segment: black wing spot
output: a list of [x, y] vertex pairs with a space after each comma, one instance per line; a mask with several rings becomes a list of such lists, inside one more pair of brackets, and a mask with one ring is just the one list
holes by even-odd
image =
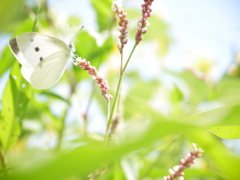
[[44, 60], [42, 59], [44, 58], [40, 57], [40, 61]]
[[39, 47], [36, 47], [35, 50], [37, 52], [40, 50]]
[[31, 39], [30, 41], [33, 42], [35, 40]]

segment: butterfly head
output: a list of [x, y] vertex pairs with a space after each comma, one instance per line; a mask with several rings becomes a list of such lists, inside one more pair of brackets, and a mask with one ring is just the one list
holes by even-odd
[[69, 50], [73, 53], [76, 51], [75, 46], [72, 42], [69, 44]]
[[71, 52], [75, 52], [76, 50], [74, 44], [75, 41], [76, 43], [76, 39], [80, 32], [83, 28], [84, 26], [81, 27], [81, 28], [71, 40], [69, 46], [69, 48]]

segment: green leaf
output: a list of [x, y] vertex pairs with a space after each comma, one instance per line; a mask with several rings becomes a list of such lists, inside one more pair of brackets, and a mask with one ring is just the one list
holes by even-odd
[[[61, 126], [61, 120], [60, 122], [61, 117], [64, 112], [60, 111], [59, 110], [59, 114], [54, 114], [51, 110], [51, 108], [53, 104], [49, 103], [53, 101], [49, 101], [39, 102], [38, 101], [34, 99], [29, 102], [29, 106], [26, 112], [26, 114], [25, 118], [29, 120], [30, 121], [36, 121], [40, 124], [45, 128], [49, 128], [55, 130], [59, 130], [59, 129]], [[62, 102], [57, 102], [60, 103]], [[43, 120], [44, 118], [44, 122]]]
[[192, 73], [188, 71], [183, 71], [185, 72], [178, 73], [170, 72], [185, 81], [189, 90], [189, 96], [188, 100], [190, 104], [195, 105], [199, 104], [200, 102], [205, 100], [208, 99], [209, 91], [210, 88], [209, 87], [205, 81], [201, 79], [199, 79]]
[[215, 96], [215, 98], [222, 102], [226, 104], [231, 105], [239, 103], [240, 99], [240, 93], [239, 95], [240, 87], [240, 82], [239, 84], [240, 79], [236, 77], [234, 77], [224, 76], [222, 80], [219, 82], [214, 90], [216, 98]]
[[[144, 134], [133, 141], [121, 145], [117, 147], [111, 148], [110, 147], [106, 148], [104, 146], [92, 144], [85, 145], [78, 148], [71, 152], [61, 154], [50, 160], [45, 161], [45, 163], [34, 168], [28, 168], [23, 166], [18, 172], [12, 172], [12, 176], [7, 179], [12, 180], [43, 180], [58, 180], [65, 179], [68, 177], [85, 177], [97, 168], [100, 168], [102, 164], [111, 162], [120, 157], [133, 151], [139, 150], [140, 148], [147, 147], [153, 143], [167, 136], [177, 134], [181, 134], [189, 140], [198, 144], [205, 150], [204, 154], [210, 156], [218, 170], [214, 172], [221, 174], [224, 179], [237, 179], [239, 176], [234, 167], [240, 167], [240, 159], [232, 154], [228, 153], [227, 149], [209, 133], [202, 131], [196, 126], [191, 126], [179, 123], [171, 122], [160, 122], [155, 120]], [[35, 165], [40, 163], [33, 162]], [[78, 170], [80, 166], [81, 170]], [[130, 135], [127, 134], [126, 137]]]
[[211, 132], [221, 138], [226, 139], [233, 139], [240, 138], [240, 133], [239, 129], [240, 125], [240, 105], [237, 105], [233, 106], [227, 106], [214, 109], [202, 112], [199, 113], [185, 119], [185, 122], [190, 122], [192, 123], [202, 125], [207, 127], [205, 128], [211, 131]]
[[70, 24], [72, 26], [80, 26], [81, 22], [81, 21], [78, 16], [75, 16], [73, 15], [69, 17], [68, 20], [68, 24]]
[[77, 39], [80, 41], [76, 47], [77, 50], [76, 53], [77, 54], [81, 57], [91, 62], [91, 65], [95, 66], [99, 66], [100, 63], [105, 61], [106, 59], [110, 53], [113, 46], [113, 39], [110, 37], [104, 40], [103, 43], [99, 45], [97, 42], [97, 39], [87, 32], [86, 31], [82, 31], [79, 35]]
[[[240, 79], [235, 77], [224, 76], [222, 80], [221, 80], [217, 86], [216, 91], [219, 97], [223, 96], [225, 93], [230, 91], [234, 89], [240, 90], [240, 82], [239, 84]], [[235, 93], [234, 95], [236, 95]]]
[[114, 16], [112, 11], [111, 10], [112, 1], [110, 0], [101, 1], [97, 0], [91, 0], [92, 5], [95, 9], [98, 23], [99, 31], [107, 30], [111, 27], [112, 23], [113, 19], [114, 21]]
[[[79, 35], [78, 38], [80, 41], [76, 47], [77, 51], [76, 50], [76, 54], [84, 59], [86, 59], [86, 61], [90, 61], [91, 65], [98, 69], [98, 68], [102, 62], [106, 61], [108, 56], [110, 55], [112, 47], [113, 47], [113, 39], [110, 37], [108, 38], [100, 45], [97, 44], [97, 40], [87, 32], [86, 31], [82, 31]], [[77, 68], [75, 67], [73, 68], [75, 76], [78, 81], [82, 80], [82, 79], [90, 77], [90, 75], [82, 70], [81, 68]]]
[[3, 52], [2, 56], [0, 60], [0, 76], [2, 76], [13, 64], [16, 60], [14, 56], [10, 50], [10, 49], [7, 45]]
[[233, 106], [226, 106], [206, 111], [201, 112], [191, 116], [185, 119], [185, 122], [193, 123], [204, 126], [208, 126], [225, 125], [239, 125], [240, 123], [240, 105], [237, 105]]
[[131, 83], [133, 86], [126, 97], [124, 101], [124, 107], [125, 111], [124, 118], [126, 119], [130, 119], [134, 117], [140, 118], [138, 117], [140, 116], [147, 119], [153, 112], [154, 114], [151, 103], [150, 105], [151, 97], [152, 99], [157, 92], [157, 91], [160, 85], [159, 81], [155, 80], [149, 81], [150, 82], [140, 80], [137, 74], [137, 76], [132, 76]]
[[49, 97], [50, 99], [51, 97], [55, 99], [60, 100], [68, 104], [69, 105], [70, 105], [70, 101], [68, 99], [64, 98], [61, 96], [55, 93], [49, 91], [43, 90], [39, 93], [41, 93], [41, 95], [45, 95]]
[[13, 67], [11, 71], [10, 76], [3, 93], [2, 104], [2, 113], [0, 123], [0, 140], [3, 151], [6, 152], [17, 140], [20, 134], [21, 130], [20, 124], [22, 119], [24, 118], [25, 112], [27, 105], [29, 99], [31, 95], [31, 88], [29, 85], [23, 78], [20, 71], [19, 63], [16, 62]]
[[178, 103], [182, 101], [184, 97], [183, 93], [181, 91], [176, 84], [174, 84], [174, 88], [172, 92], [171, 93], [170, 99], [175, 103]]
[[226, 126], [213, 126], [208, 128], [212, 133], [221, 138], [226, 139], [235, 139], [240, 138], [240, 125], [228, 125]]
[[28, 16], [26, 12], [24, 9], [25, 0], [17, 0], [19, 1], [13, 0], [10, 0], [6, 1], [1, 1], [0, 4], [0, 24], [1, 30], [0, 28], [0, 33], [5, 32], [10, 32], [14, 31], [16, 27], [22, 24], [22, 23]]

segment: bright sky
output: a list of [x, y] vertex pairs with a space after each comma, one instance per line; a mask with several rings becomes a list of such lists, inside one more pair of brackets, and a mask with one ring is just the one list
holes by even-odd
[[[240, 13], [239, 9], [240, 5], [240, 1], [236, 0], [228, 0], [230, 1], [222, 0], [203, 0], [199, 1], [195, 0], [163, 0], [158, 2], [159, 6], [163, 5], [165, 8], [166, 19], [169, 24], [171, 28], [172, 34], [176, 42], [175, 46], [171, 51], [169, 61], [174, 60], [182, 54], [181, 51], [189, 51], [197, 53], [195, 54], [204, 53], [209, 56], [216, 61], [217, 67], [216, 65], [217, 70], [215, 73], [215, 78], [220, 72], [225, 70], [226, 66], [232, 59], [233, 53], [240, 48]], [[186, 54], [185, 54], [179, 57], [182, 58], [186, 58]]]

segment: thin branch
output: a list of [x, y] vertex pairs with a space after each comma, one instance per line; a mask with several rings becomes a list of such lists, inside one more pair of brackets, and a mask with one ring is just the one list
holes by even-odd
[[35, 32], [36, 30], [36, 24], [38, 19], [38, 15], [40, 11], [40, 6], [39, 4], [38, 8], [35, 18], [32, 30], [32, 32]]
[[135, 44], [130, 54], [128, 60], [127, 58], [127, 62], [126, 62], [122, 71], [122, 73], [124, 73], [126, 69], [131, 58], [134, 51], [137, 46], [137, 44]]
[[4, 156], [1, 150], [0, 151], [0, 160], [3, 172], [5, 179], [7, 176], [7, 170]]

